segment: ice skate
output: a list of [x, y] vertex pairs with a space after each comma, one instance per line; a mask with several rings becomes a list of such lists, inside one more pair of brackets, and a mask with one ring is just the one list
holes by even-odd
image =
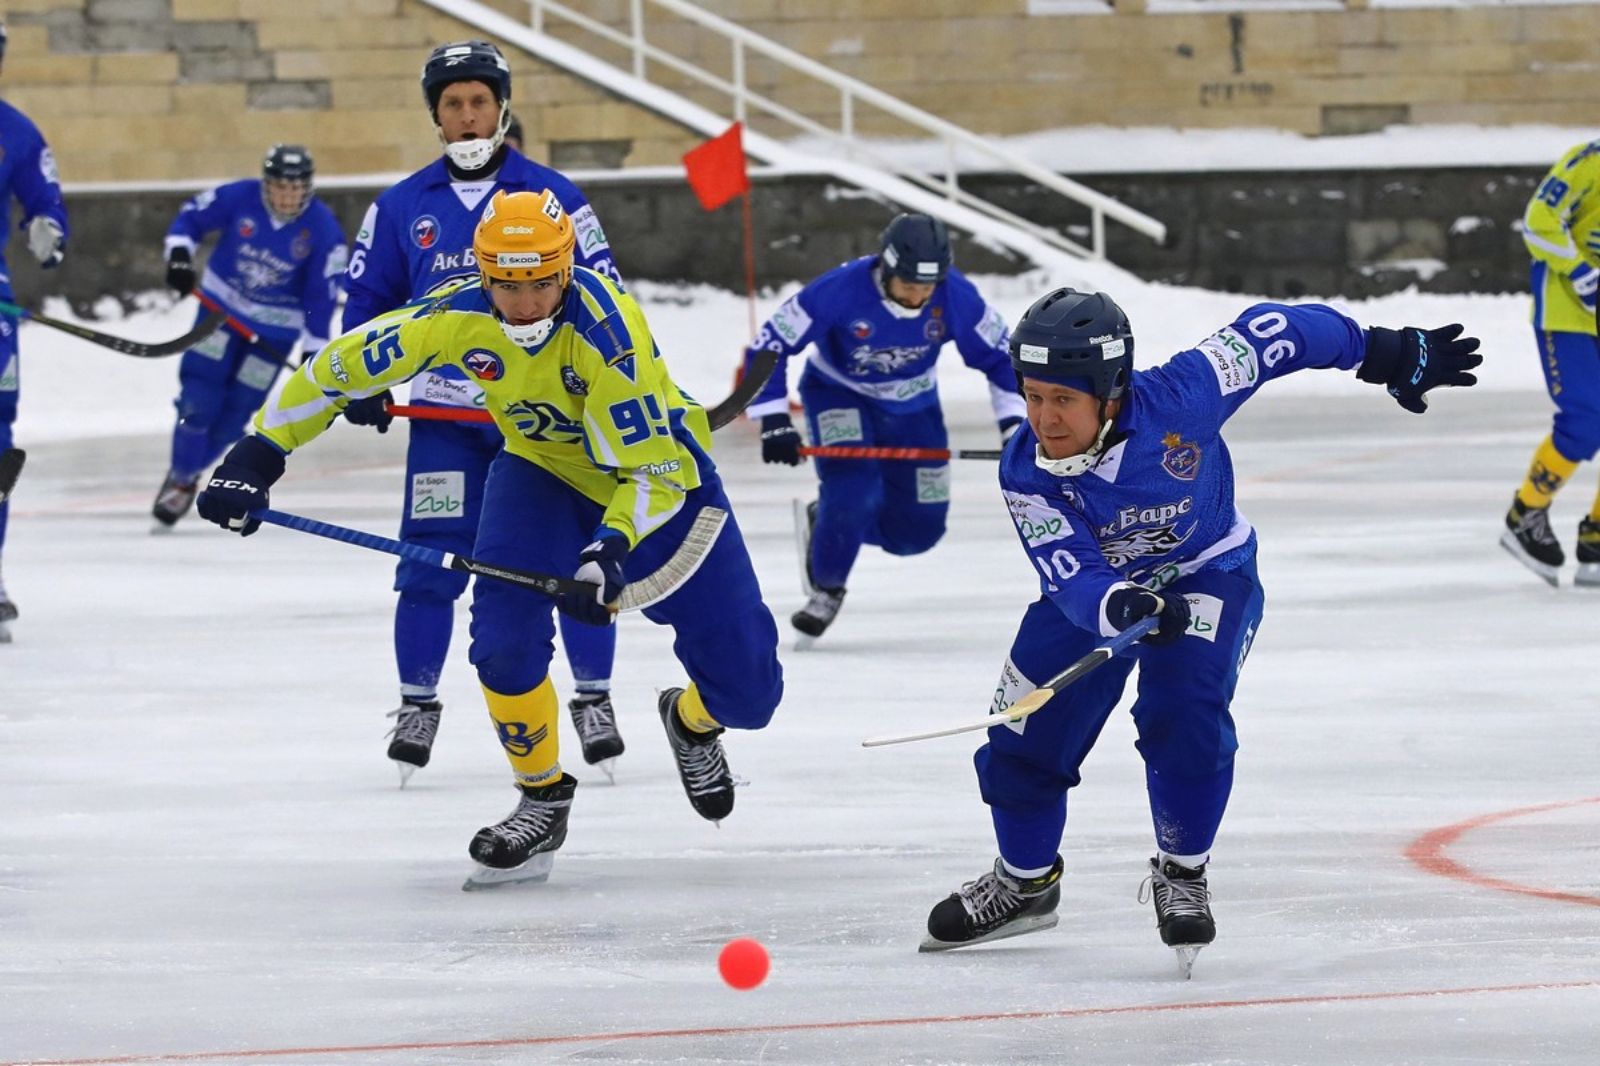
[[801, 591], [803, 595], [810, 596], [815, 591], [810, 574], [810, 549], [818, 505], [818, 501], [803, 502], [796, 498], [793, 502], [794, 523]]
[[518, 786], [521, 794], [517, 808], [502, 822], [480, 829], [469, 845], [469, 854], [479, 865], [463, 884], [463, 891], [473, 891], [516, 883], [540, 883], [547, 880], [553, 867], [554, 852], [565, 842], [571, 805], [578, 781], [569, 774], [563, 774], [556, 784], [544, 787]]
[[1600, 590], [1600, 521], [1586, 517], [1579, 524], [1577, 544], [1575, 555], [1578, 567], [1575, 577], [1575, 586]]
[[198, 492], [198, 476], [180, 480], [170, 471], [166, 476], [153, 504], [152, 513], [157, 522], [152, 532], [165, 532], [171, 528], [192, 508]]
[[1565, 561], [1564, 553], [1558, 540], [1550, 529], [1548, 508], [1529, 508], [1515, 497], [1505, 517], [1506, 530], [1500, 538], [1500, 545], [1521, 563], [1553, 587], [1559, 587], [1559, 570]]
[[1200, 949], [1215, 940], [1215, 923], [1209, 907], [1209, 894], [1204, 865], [1195, 870], [1170, 861], [1150, 858], [1150, 872], [1141, 884], [1138, 895], [1139, 902], [1153, 901], [1162, 941], [1177, 952], [1179, 972], [1186, 981], [1191, 977], [1193, 964]]
[[0, 644], [11, 643], [13, 638], [10, 628], [10, 623], [19, 617], [19, 612], [14, 603], [10, 601], [2, 585], [0, 585]]
[[845, 588], [828, 589], [819, 587], [814, 589], [807, 604], [791, 616], [791, 623], [801, 635], [797, 642], [797, 650], [808, 648], [827, 630], [837, 616], [846, 594]]
[[691, 732], [682, 722], [677, 712], [677, 704], [685, 690], [674, 687], [660, 692], [658, 707], [682, 784], [692, 806], [701, 817], [717, 823], [731, 813], [735, 799], [735, 784], [720, 741], [723, 728], [704, 733]]
[[1019, 879], [1009, 873], [1000, 859], [996, 860], [993, 870], [968, 883], [934, 907], [927, 918], [928, 934], [919, 947], [920, 952], [944, 951], [1017, 936], [1055, 927], [1059, 919], [1055, 912], [1060, 900], [1059, 882], [1063, 871], [1063, 860], [1058, 856], [1048, 873], [1035, 878]]
[[400, 786], [404, 788], [415, 770], [427, 766], [440, 720], [442, 704], [436, 700], [418, 702], [406, 698], [399, 707], [386, 715], [398, 719], [389, 735], [391, 739], [387, 753], [388, 757], [395, 762], [400, 775]]
[[585, 763], [598, 766], [611, 782], [615, 781], [613, 769], [615, 759], [625, 752], [625, 745], [616, 724], [615, 713], [608, 693], [579, 693], [569, 704], [569, 709], [582, 746]]

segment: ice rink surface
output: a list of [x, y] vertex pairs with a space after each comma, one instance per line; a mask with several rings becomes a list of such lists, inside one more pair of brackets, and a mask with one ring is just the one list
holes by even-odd
[[[729, 762], [748, 783], [720, 828], [696, 818], [682, 795], [654, 709], [656, 688], [682, 682], [665, 630], [624, 617], [614, 693], [628, 745], [614, 787], [582, 763], [566, 720], [567, 765], [581, 779], [567, 842], [546, 885], [463, 894], [469, 837], [515, 805], [509, 776], [466, 661], [465, 600], [442, 692], [445, 716], [432, 763], [402, 792], [383, 748], [394, 696], [389, 557], [269, 527], [242, 542], [190, 518], [171, 536], [151, 536], [148, 507], [164, 467], [174, 363], [137, 367], [27, 327], [21, 443], [31, 447], [6, 546], [6, 582], [22, 611], [15, 644], [0, 648], [0, 1064], [62, 1062], [995, 1064], [1589, 1064], [1600, 1032], [1600, 723], [1595, 668], [1600, 595], [1545, 587], [1496, 547], [1502, 513], [1548, 418], [1537, 377], [1439, 398], [1424, 419], [1348, 378], [1315, 390], [1269, 387], [1230, 424], [1241, 506], [1258, 527], [1268, 612], [1233, 706], [1242, 739], [1236, 786], [1210, 870], [1219, 935], [1185, 984], [1136, 894], [1153, 843], [1131, 721], [1114, 714], [1071, 801], [1059, 927], [968, 952], [917, 954], [928, 908], [991, 864], [995, 848], [969, 760], [982, 735], [864, 751], [862, 737], [953, 724], [983, 714], [1015, 626], [1037, 588], [984, 462], [957, 463], [949, 536], [929, 555], [904, 560], [864, 551], [839, 622], [812, 651], [784, 653], [788, 692], [769, 730], [728, 736]], [[389, 535], [399, 518], [404, 438], [339, 427], [292, 459], [274, 506]], [[772, 608], [782, 618], [799, 605], [789, 501], [812, 493], [812, 473], [761, 466], [755, 434], [742, 423], [719, 433], [717, 455]], [[947, 408], [957, 446], [993, 447], [993, 428], [976, 379], [949, 354]], [[718, 980], [716, 952], [732, 936], [759, 937], [774, 960], [765, 986], [737, 993]], [[1595, 485], [1588, 466], [1556, 506], [1556, 530], [1568, 544]], [[726, 377], [697, 366], [680, 375], [705, 397], [719, 395]], [[45, 366], [59, 356], [78, 392], [75, 410]], [[718, 339], [743, 333], [742, 309], [722, 307]], [[1232, 315], [1196, 320], [1191, 343]]]

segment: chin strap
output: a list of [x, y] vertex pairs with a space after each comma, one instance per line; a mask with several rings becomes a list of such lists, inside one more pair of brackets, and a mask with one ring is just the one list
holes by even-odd
[[910, 308], [898, 302], [888, 295], [886, 285], [883, 278], [882, 267], [874, 267], [872, 272], [873, 280], [884, 306], [893, 317], [900, 319], [913, 319], [921, 316], [926, 309], [926, 304], [917, 308]]
[[490, 163], [501, 146], [510, 124], [509, 102], [501, 101], [500, 113], [495, 132], [491, 138], [480, 138], [454, 143], [446, 141], [441, 127], [435, 122], [436, 133], [444, 147], [445, 156], [461, 171], [474, 172], [482, 170]]
[[1054, 476], [1079, 476], [1094, 468], [1103, 457], [1112, 429], [1112, 420], [1105, 418], [1106, 401], [1102, 399], [1099, 403], [1101, 426], [1094, 440], [1084, 452], [1060, 459], [1050, 459], [1045, 453], [1041, 443], [1036, 444], [1035, 465], [1040, 469]]

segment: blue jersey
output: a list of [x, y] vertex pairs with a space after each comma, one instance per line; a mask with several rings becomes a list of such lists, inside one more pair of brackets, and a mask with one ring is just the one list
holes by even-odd
[[1070, 477], [1054, 475], [1036, 465], [1037, 436], [1025, 424], [1006, 446], [999, 471], [1003, 494], [1025, 550], [1041, 576], [1041, 589], [1076, 626], [1107, 636], [1115, 635], [1102, 610], [1107, 593], [1129, 581], [1160, 589], [1185, 574], [1208, 568], [1230, 571], [1249, 561], [1255, 551], [1255, 530], [1234, 506], [1234, 470], [1220, 431], [1225, 421], [1267, 381], [1304, 368], [1355, 369], [1365, 357], [1366, 335], [1357, 323], [1328, 307], [1257, 304], [1228, 326], [1159, 367], [1135, 372], [1104, 457], [1088, 473]]
[[787, 411], [787, 360], [811, 345], [816, 346], [804, 372], [841, 385], [893, 411], [913, 411], [938, 403], [935, 363], [945, 343], [954, 341], [965, 363], [988, 377], [996, 418], [1025, 414], [1008, 353], [1009, 332], [1003, 316], [987, 304], [969, 280], [953, 267], [920, 312], [908, 316], [903, 309], [891, 308], [877, 278], [878, 256], [868, 256], [846, 263], [817, 277], [779, 308], [760, 331], [746, 355], [747, 361], [763, 350], [777, 353], [781, 360], [768, 383], [747, 410], [754, 417]]
[[[396, 309], [452, 279], [478, 273], [472, 245], [478, 218], [495, 191], [553, 191], [575, 226], [575, 262], [620, 282], [608, 242], [594, 211], [578, 187], [560, 173], [509, 149], [498, 172], [484, 179], [470, 182], [453, 179], [442, 157], [383, 192], [369, 208], [363, 220], [347, 272], [347, 298], [342, 327], [347, 332], [381, 314]], [[453, 365], [420, 374], [412, 383], [412, 402], [482, 407], [482, 390]]]
[[253, 327], [270, 344], [285, 352], [303, 335], [308, 354], [326, 344], [348, 253], [344, 234], [332, 210], [314, 197], [299, 216], [283, 224], [275, 221], [265, 205], [261, 179], [243, 179], [202, 192], [185, 203], [170, 226], [165, 239], [166, 253], [179, 246], [192, 252], [211, 232], [221, 235], [207, 261], [199, 287]]
[[[21, 112], [6, 102], [0, 100], [0, 205], [7, 204], [13, 195], [23, 207], [21, 228], [26, 228], [33, 218], [43, 215], [52, 218], [61, 228], [64, 235], [69, 231], [55, 158], [34, 123]], [[9, 270], [3, 255], [4, 242], [0, 240], [0, 296], [9, 302], [13, 295]]]

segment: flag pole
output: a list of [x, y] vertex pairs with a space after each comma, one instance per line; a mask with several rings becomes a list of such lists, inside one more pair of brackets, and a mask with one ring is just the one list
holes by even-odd
[[748, 182], [742, 196], [743, 237], [744, 249], [745, 275], [748, 299], [749, 335], [753, 344], [756, 335], [757, 327], [755, 268], [753, 241], [753, 225], [752, 192]]

